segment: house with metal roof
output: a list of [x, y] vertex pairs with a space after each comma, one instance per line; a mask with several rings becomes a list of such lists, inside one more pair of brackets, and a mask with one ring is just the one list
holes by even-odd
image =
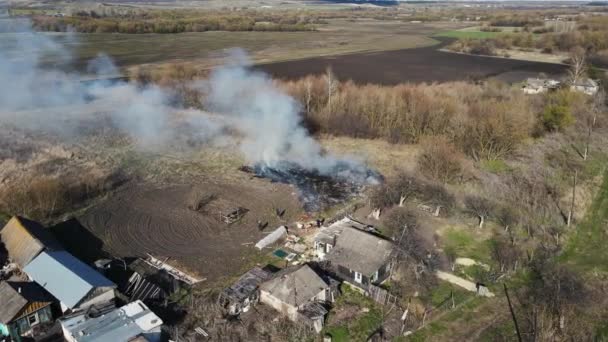
[[62, 328], [65, 340], [69, 342], [104, 342], [108, 341], [117, 342], [127, 342], [138, 341], [159, 342], [161, 339], [161, 327], [164, 322], [142, 302], [138, 300], [121, 307], [105, 313], [93, 316], [88, 313], [83, 312], [60, 319], [60, 323]]
[[53, 297], [36, 283], [30, 282], [12, 282], [4, 281], [0, 283], [0, 338], [3, 336], [10, 336], [16, 340], [20, 337], [35, 337], [44, 333], [46, 329], [54, 321], [51, 306], [55, 301]]
[[273, 308], [293, 321], [306, 324], [318, 332], [322, 330], [324, 323], [324, 318], [328, 311], [326, 307], [333, 298], [329, 284], [322, 279], [316, 272], [307, 265], [302, 265], [295, 267], [289, 267], [277, 272], [273, 278], [265, 282], [260, 285], [260, 302], [261, 302]]
[[48, 250], [63, 250], [60, 244], [47, 229], [37, 222], [18, 216], [14, 216], [8, 222], [0, 231], [0, 239], [8, 253], [9, 258], [12, 262], [17, 264], [20, 268], [24, 268], [28, 264], [43, 251]]
[[379, 284], [388, 278], [391, 266], [391, 256], [393, 249], [393, 243], [381, 237], [362, 230], [366, 229], [356, 222], [349, 219], [345, 219], [336, 222], [328, 227], [321, 229], [315, 238], [315, 251], [319, 260], [328, 262], [330, 272], [342, 280], [364, 289], [371, 285]]
[[62, 311], [84, 309], [93, 305], [103, 305], [114, 301], [115, 295], [114, 291], [116, 285], [89, 266], [65, 251], [44, 251], [27, 265], [24, 270], [28, 276], [54, 296], [61, 304]]

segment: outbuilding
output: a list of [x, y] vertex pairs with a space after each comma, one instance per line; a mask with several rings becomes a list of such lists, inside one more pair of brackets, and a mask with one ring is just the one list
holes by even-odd
[[114, 291], [116, 285], [89, 266], [65, 251], [45, 251], [29, 263], [24, 270], [29, 277], [45, 289], [56, 298], [60, 303], [62, 311], [85, 309], [93, 305], [105, 305], [114, 301], [115, 295]]

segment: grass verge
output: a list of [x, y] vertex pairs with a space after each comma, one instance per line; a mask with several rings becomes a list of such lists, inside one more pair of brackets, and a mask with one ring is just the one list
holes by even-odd
[[608, 241], [608, 229], [606, 228], [608, 221], [608, 171], [604, 171], [604, 176], [599, 190], [583, 221], [577, 226], [568, 243], [565, 251], [561, 256], [561, 261], [572, 265], [576, 268], [585, 271], [608, 273], [608, 250], [605, 246], [605, 242]]

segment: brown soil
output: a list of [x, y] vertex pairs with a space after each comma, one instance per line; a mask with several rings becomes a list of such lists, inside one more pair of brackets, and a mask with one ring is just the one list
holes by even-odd
[[[114, 255], [125, 257], [132, 256], [142, 256], [148, 253], [158, 257], [168, 257], [187, 269], [195, 272], [210, 281], [241, 272], [243, 267], [250, 263], [249, 258], [255, 253], [253, 244], [266, 234], [259, 231], [257, 221], [269, 222], [266, 233], [280, 225], [289, 221], [300, 213], [300, 206], [296, 196], [290, 187], [254, 179], [247, 184], [219, 184], [207, 183], [199, 184], [156, 186], [148, 184], [132, 185], [122, 190], [103, 203], [92, 208], [80, 218], [81, 223], [105, 241], [104, 249]], [[214, 195], [214, 199], [197, 212], [187, 208], [193, 188], [199, 193]], [[238, 222], [227, 224], [220, 219], [220, 212], [226, 213], [238, 207], [243, 207], [249, 210]], [[282, 221], [274, 214], [274, 207], [287, 209]]]
[[[510, 73], [504, 80], [514, 82], [542, 73], [555, 76], [565, 72], [566, 66], [555, 64], [460, 54], [438, 51], [450, 40], [440, 39], [443, 43], [437, 46], [400, 50], [368, 53], [362, 53], [325, 57], [320, 57], [259, 65], [258, 68], [278, 78], [295, 79], [311, 74], [323, 74], [329, 66], [340, 80], [352, 80], [357, 83], [372, 83], [390, 85], [411, 82], [439, 82], [482, 79], [495, 76], [500, 77], [504, 73]], [[517, 75], [517, 80], [512, 76]], [[512, 75], [513, 71], [519, 71]]]

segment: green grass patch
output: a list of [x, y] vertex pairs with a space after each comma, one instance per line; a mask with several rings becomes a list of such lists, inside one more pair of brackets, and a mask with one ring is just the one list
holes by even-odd
[[497, 174], [503, 173], [511, 171], [511, 169], [504, 161], [500, 159], [495, 159], [497, 160], [485, 160], [480, 163], [481, 168], [486, 171]]
[[487, 32], [476, 30], [453, 30], [441, 32], [435, 35], [437, 37], [443, 37], [463, 39], [484, 39], [493, 38], [499, 35], [504, 34], [503, 32]]
[[608, 171], [605, 171], [604, 178], [599, 190], [583, 221], [577, 225], [576, 229], [569, 240], [565, 252], [560, 256], [561, 261], [565, 262], [585, 271], [596, 271], [608, 273], [608, 250], [605, 245], [608, 240], [608, 229], [606, 228], [608, 224]]
[[433, 288], [428, 299], [434, 307], [438, 307], [438, 306], [443, 304], [447, 307], [451, 307], [451, 293], [455, 294], [454, 295], [454, 300], [455, 306], [465, 301], [466, 297], [467, 298], [471, 296], [464, 290], [460, 288], [455, 286], [448, 282], [441, 281], [437, 287]]
[[[351, 307], [355, 306], [361, 310], [357, 317], [346, 321], [328, 325], [323, 331], [332, 336], [333, 341], [366, 341], [369, 336], [381, 325], [383, 320], [381, 311], [376, 304], [371, 298], [365, 296], [353, 289], [348, 285], [343, 284], [341, 287], [342, 295], [338, 298], [330, 316], [335, 312], [347, 307]], [[362, 311], [365, 307], [368, 311], [366, 312]], [[331, 321], [331, 316], [328, 320]]]
[[446, 231], [443, 237], [444, 245], [443, 249], [447, 254], [451, 254], [457, 257], [465, 257], [474, 259], [481, 262], [488, 263], [491, 261], [490, 254], [490, 246], [487, 240], [478, 241], [472, 233], [464, 230], [459, 230], [451, 228]]
[[325, 330], [325, 334], [331, 336], [332, 340], [332, 342], [348, 342], [349, 340], [349, 331], [347, 327], [343, 326], [337, 326], [333, 327], [330, 327]]

